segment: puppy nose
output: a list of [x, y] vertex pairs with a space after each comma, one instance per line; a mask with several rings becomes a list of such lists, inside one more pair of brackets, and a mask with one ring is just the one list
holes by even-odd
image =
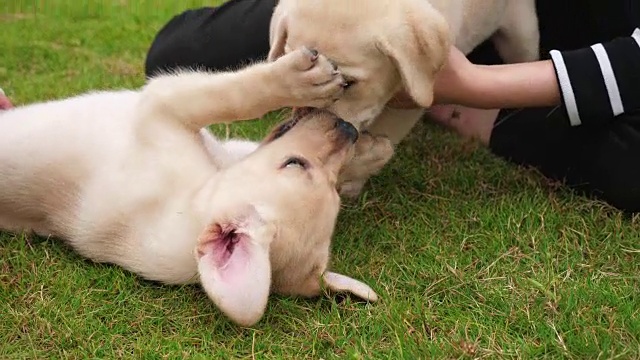
[[336, 128], [342, 133], [347, 136], [350, 141], [355, 142], [358, 138], [358, 134], [359, 136], [358, 130], [350, 123], [342, 119], [338, 118], [336, 121]]

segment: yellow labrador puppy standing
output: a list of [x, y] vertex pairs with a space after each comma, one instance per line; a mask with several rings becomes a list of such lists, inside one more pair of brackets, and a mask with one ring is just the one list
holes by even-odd
[[220, 142], [203, 129], [208, 124], [256, 118], [269, 111], [288, 106], [325, 107], [342, 94], [342, 76], [325, 57], [303, 47], [271, 63], [256, 64], [236, 72], [215, 73], [186, 72], [156, 77], [140, 91], [95, 92], [63, 100], [30, 105], [0, 112], [0, 228], [12, 231], [33, 231], [41, 235], [63, 238], [80, 254], [95, 261], [114, 263], [147, 279], [172, 284], [198, 282], [223, 313], [240, 325], [252, 325], [262, 317], [270, 292], [306, 296], [319, 296], [324, 282], [328, 289], [352, 292], [373, 302], [378, 297], [366, 284], [327, 270], [332, 233], [341, 202], [335, 188], [338, 170], [351, 155], [358, 132], [352, 125], [325, 111], [310, 111], [276, 128], [261, 144], [240, 141]]
[[[272, 18], [270, 36], [271, 48], [268, 59], [273, 60], [306, 43], [322, 52], [339, 66], [347, 84], [345, 93], [330, 109], [362, 130], [387, 137], [392, 144], [398, 144], [410, 131], [423, 114], [424, 110], [406, 110], [390, 109], [384, 105], [403, 87], [417, 103], [426, 108], [432, 105], [434, 77], [444, 63], [451, 43], [467, 54], [483, 41], [491, 37], [499, 53], [506, 62], [532, 61], [538, 58], [539, 34], [534, 0], [318, 0], [312, 1], [280, 0]], [[341, 177], [341, 194], [356, 196], [368, 178], [380, 169], [388, 161], [387, 150], [380, 146], [381, 152], [371, 151], [371, 147], [363, 146], [367, 151], [357, 152]]]

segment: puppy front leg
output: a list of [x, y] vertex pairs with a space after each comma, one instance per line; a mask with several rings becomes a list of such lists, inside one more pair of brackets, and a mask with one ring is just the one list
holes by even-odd
[[355, 198], [359, 195], [367, 180], [372, 176], [381, 171], [383, 167], [387, 164], [394, 154], [394, 147], [392, 141], [384, 135], [374, 135], [364, 130], [360, 135], [356, 143], [353, 158], [344, 165], [338, 176], [337, 188], [341, 196], [349, 198]]
[[344, 80], [339, 72], [328, 59], [315, 51], [304, 48], [292, 52], [270, 63], [258, 63], [235, 72], [226, 72], [212, 73], [193, 71], [162, 75], [152, 79], [142, 91], [141, 109], [145, 114], [141, 118], [153, 121], [163, 118], [178, 121], [195, 131], [211, 124], [259, 118], [266, 113], [284, 107], [327, 107], [342, 94]]
[[375, 119], [367, 130], [371, 134], [364, 134], [357, 140], [353, 158], [344, 166], [339, 175], [339, 183], [340, 194], [346, 197], [354, 198], [358, 196], [368, 179], [372, 176], [380, 172], [393, 155], [394, 147], [404, 139], [419, 120], [425, 111], [421, 109], [398, 109], [386, 108], [379, 117]]

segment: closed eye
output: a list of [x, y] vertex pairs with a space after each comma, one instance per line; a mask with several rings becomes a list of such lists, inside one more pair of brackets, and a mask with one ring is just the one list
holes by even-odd
[[281, 168], [298, 168], [303, 170], [307, 169], [309, 165], [308, 161], [300, 157], [299, 157], [294, 156], [289, 158], [282, 164]]

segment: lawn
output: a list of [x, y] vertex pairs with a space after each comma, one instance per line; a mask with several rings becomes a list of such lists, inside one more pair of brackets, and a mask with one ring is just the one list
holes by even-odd
[[[306, 358], [502, 358], [640, 358], [640, 217], [627, 217], [604, 204], [579, 197], [532, 171], [511, 166], [475, 145], [463, 142], [442, 128], [423, 123], [399, 149], [393, 161], [369, 183], [360, 199], [344, 203], [333, 245], [332, 268], [370, 283], [382, 298], [378, 304], [367, 304], [342, 296], [304, 300], [272, 296], [265, 318], [250, 330], [236, 327], [223, 317], [197, 286], [167, 287], [143, 280], [114, 266], [87, 262], [58, 241], [22, 235], [0, 234], [0, 358]], [[89, 89], [109, 89], [142, 86], [144, 55], [156, 31], [175, 13], [205, 1], [118, 0], [106, 1], [38, 0], [1, 0], [0, 5], [0, 85], [17, 105], [78, 94]], [[271, 118], [230, 126], [231, 135], [260, 138], [275, 119]]]

